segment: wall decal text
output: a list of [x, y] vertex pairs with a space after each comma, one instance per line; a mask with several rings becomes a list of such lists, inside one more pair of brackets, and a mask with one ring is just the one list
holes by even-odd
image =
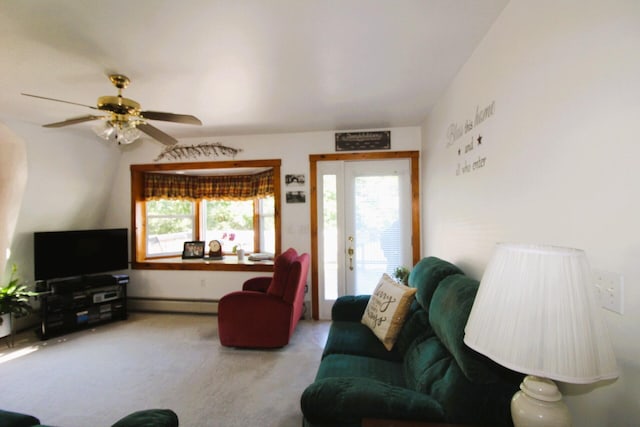
[[[446, 132], [446, 148], [454, 146], [457, 152], [458, 160], [456, 171], [456, 176], [464, 175], [482, 168], [487, 164], [487, 157], [482, 155], [481, 149], [484, 142], [482, 134], [478, 133], [471, 133], [470, 138], [461, 139], [495, 114], [495, 101], [483, 106], [477, 105], [473, 117], [459, 122], [454, 122], [449, 125]], [[476, 151], [480, 149], [480, 153]]]

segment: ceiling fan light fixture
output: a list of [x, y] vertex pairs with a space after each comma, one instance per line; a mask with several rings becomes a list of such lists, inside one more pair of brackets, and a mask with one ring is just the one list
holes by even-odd
[[115, 139], [120, 145], [124, 145], [129, 144], [133, 142], [138, 139], [142, 135], [141, 131], [136, 128], [135, 125], [129, 122], [121, 122], [120, 125], [116, 128], [115, 135]]
[[111, 122], [106, 120], [102, 120], [98, 125], [94, 126], [92, 130], [93, 130], [96, 135], [101, 138], [106, 140], [110, 140], [115, 131], [115, 129]]
[[136, 122], [125, 120], [119, 120], [105, 120], [101, 123], [93, 128], [95, 134], [101, 138], [110, 141], [115, 141], [120, 145], [130, 144], [139, 138], [143, 134], [140, 130], [136, 128]]

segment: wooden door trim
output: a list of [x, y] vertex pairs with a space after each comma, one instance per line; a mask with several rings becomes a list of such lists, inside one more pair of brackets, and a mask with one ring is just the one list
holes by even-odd
[[317, 321], [319, 317], [318, 284], [318, 223], [317, 219], [318, 207], [317, 180], [317, 163], [323, 161], [355, 161], [401, 159], [405, 158], [410, 159], [411, 178], [412, 216], [412, 233], [411, 237], [412, 249], [412, 261], [414, 266], [420, 259], [420, 215], [419, 162], [419, 151], [396, 151], [394, 152], [348, 153], [314, 154], [309, 155], [310, 169], [310, 201], [311, 249], [312, 311], [312, 318]]

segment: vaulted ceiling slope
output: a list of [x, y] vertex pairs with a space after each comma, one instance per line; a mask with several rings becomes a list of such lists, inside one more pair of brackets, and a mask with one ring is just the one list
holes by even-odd
[[[21, 96], [25, 92], [94, 106], [99, 95], [116, 95], [107, 75], [115, 72], [127, 75], [132, 80], [124, 95], [141, 103], [143, 109], [195, 115], [203, 121], [203, 127], [158, 122], [159, 127], [177, 137], [271, 133], [419, 125], [493, 23], [509, 0], [139, 0], [135, 1], [71, 0], [2, 0], [0, 10], [0, 115], [39, 125], [91, 113], [87, 108]], [[87, 123], [73, 126], [92, 126]]]

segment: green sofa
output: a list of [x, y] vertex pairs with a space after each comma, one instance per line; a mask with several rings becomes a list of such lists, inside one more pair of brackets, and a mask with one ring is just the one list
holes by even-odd
[[463, 274], [455, 265], [434, 257], [421, 259], [409, 274], [409, 286], [418, 290], [392, 351], [387, 350], [361, 319], [370, 296], [346, 296], [338, 299], [332, 309], [332, 323], [315, 381], [304, 390], [301, 399], [304, 426], [360, 426], [363, 418], [370, 418], [440, 422], [497, 427], [512, 426], [510, 411], [510, 399], [519, 387], [523, 375], [509, 371], [469, 348], [463, 343], [464, 329], [479, 283]]
[[[111, 427], [178, 427], [178, 417], [172, 410], [166, 409], [149, 409], [135, 412], [126, 416], [115, 423]], [[34, 416], [10, 411], [0, 410], [0, 427], [48, 427], [40, 423], [40, 420]]]

